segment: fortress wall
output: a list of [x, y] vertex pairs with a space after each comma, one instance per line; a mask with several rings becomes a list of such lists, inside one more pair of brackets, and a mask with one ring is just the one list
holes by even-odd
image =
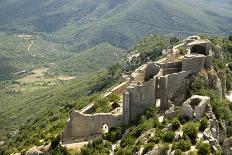
[[80, 110], [80, 112], [86, 114], [90, 114], [94, 112], [95, 108], [94, 107], [94, 103], [92, 103], [88, 105]]
[[145, 79], [152, 79], [155, 75], [159, 74], [160, 70], [160, 66], [159, 66], [154, 63], [149, 63], [147, 66], [145, 75]]
[[167, 78], [167, 89], [168, 91], [166, 92], [169, 99], [173, 97], [174, 97], [174, 96], [179, 89], [183, 87], [183, 85], [185, 82], [187, 77], [189, 76], [190, 72], [186, 71], [183, 71], [181, 72], [168, 75], [167, 76], [168, 80]]
[[204, 69], [205, 57], [206, 56], [201, 55], [197, 54], [199, 55], [189, 55], [185, 57], [182, 61], [182, 70], [185, 71], [191, 71], [193, 73], [197, 73]]
[[91, 114], [83, 114], [77, 111], [76, 111], [71, 114], [70, 121], [69, 121], [67, 126], [63, 132], [62, 135], [62, 140], [65, 144], [65, 142], [79, 138], [87, 137], [92, 135], [96, 135], [102, 133], [103, 131], [103, 125], [107, 125], [109, 129], [113, 127], [116, 127], [122, 125], [122, 115], [115, 115], [107, 113], [97, 114], [89, 115]]
[[167, 60], [167, 62], [174, 62], [176, 59], [177, 56], [178, 58], [179, 54], [175, 53], [171, 53], [166, 56]]
[[209, 69], [210, 70], [212, 66], [212, 55], [205, 57], [205, 60], [204, 65], [205, 69]]
[[160, 63], [159, 65], [162, 69], [173, 68], [182, 68], [182, 61], [177, 61], [179, 62], [172, 62], [164, 63]]
[[136, 71], [132, 73], [131, 78], [132, 83], [136, 85], [141, 84], [144, 82], [145, 78], [146, 71], [147, 67], [147, 64], [144, 65], [140, 67], [136, 70], [134, 70]]
[[180, 72], [182, 70], [179, 68], [167, 68], [169, 69], [164, 69], [163, 71], [163, 75], [166, 75]]
[[129, 96], [129, 108], [130, 106], [129, 113], [129, 120], [132, 121], [136, 119], [138, 115], [143, 113], [146, 109], [152, 105], [155, 105], [156, 100], [155, 95], [155, 83], [156, 79], [155, 78], [151, 80], [147, 82], [146, 81], [143, 85], [133, 86], [135, 87], [130, 87], [128, 88]]
[[107, 94], [106, 98], [107, 97], [111, 95], [114, 94], [120, 95], [126, 90], [130, 83], [130, 81], [126, 81], [118, 85], [111, 90], [111, 93]]

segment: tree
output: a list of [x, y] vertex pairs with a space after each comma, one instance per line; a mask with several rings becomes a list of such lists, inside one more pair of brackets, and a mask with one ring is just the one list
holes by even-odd
[[201, 119], [199, 129], [200, 131], [204, 131], [208, 126], [208, 120], [206, 118], [202, 118], [204, 119]]
[[159, 155], [167, 155], [167, 153], [169, 149], [169, 145], [166, 143], [164, 143], [159, 149]]
[[182, 150], [178, 149], [174, 151], [174, 155], [183, 155], [183, 154]]
[[196, 149], [198, 149], [197, 154], [200, 155], [210, 155], [211, 151], [211, 148], [209, 144], [207, 143], [201, 142], [203, 141], [198, 141], [196, 145]]
[[165, 132], [163, 136], [163, 141], [165, 142], [169, 142], [167, 143], [171, 142], [169, 143], [173, 142], [173, 140], [175, 136], [174, 132], [172, 131], [169, 131]]
[[232, 35], [229, 35], [229, 41], [232, 42]]
[[120, 96], [114, 93], [112, 94], [108, 97], [110, 102], [114, 102], [118, 103], [120, 100]]
[[205, 81], [200, 77], [196, 77], [196, 78], [190, 85], [190, 95], [197, 95], [201, 94], [202, 91], [206, 89], [205, 85]]
[[147, 143], [144, 147], [143, 154], [145, 154], [153, 149], [154, 145], [154, 143]]
[[179, 129], [180, 125], [180, 121], [176, 118], [174, 118], [171, 123], [173, 131], [175, 131]]
[[172, 146], [172, 150], [176, 150], [179, 149], [185, 152], [186, 151], [190, 150], [192, 145], [190, 140], [185, 140], [181, 139], [180, 141], [176, 142], [174, 142]]
[[188, 136], [191, 140], [192, 143], [195, 143], [198, 131], [198, 125], [195, 123], [190, 123], [186, 124], [183, 128], [183, 134]]

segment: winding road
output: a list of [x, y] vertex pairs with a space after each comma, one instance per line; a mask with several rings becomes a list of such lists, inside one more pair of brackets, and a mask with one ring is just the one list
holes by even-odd
[[28, 50], [29, 53], [30, 51], [31, 46], [34, 44], [34, 41], [31, 41], [31, 44], [29, 45], [27, 50]]

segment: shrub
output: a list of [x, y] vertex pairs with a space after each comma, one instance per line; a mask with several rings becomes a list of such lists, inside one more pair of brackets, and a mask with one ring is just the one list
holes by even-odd
[[118, 155], [132, 155], [133, 154], [132, 149], [133, 148], [127, 147], [123, 149], [121, 148], [116, 148], [115, 150], [115, 154]]
[[203, 93], [201, 92], [204, 91], [206, 87], [205, 86], [205, 80], [204, 82], [203, 78], [199, 77], [196, 77], [194, 81], [190, 84], [190, 95], [195, 95]]
[[204, 131], [208, 126], [208, 120], [205, 118], [203, 118], [200, 122], [199, 130], [202, 131]]
[[172, 150], [176, 150], [179, 149], [185, 152], [186, 151], [190, 150], [192, 145], [191, 146], [191, 142], [190, 141], [181, 139], [180, 141], [176, 142], [174, 142], [172, 146]]
[[211, 152], [211, 148], [209, 144], [207, 143], [201, 142], [203, 141], [198, 141], [196, 145], [196, 149], [198, 149], [197, 152], [198, 155], [209, 155]]
[[66, 147], [62, 147], [59, 143], [58, 147], [57, 145], [56, 148], [50, 152], [50, 154], [55, 155], [62, 155], [60, 154], [65, 155], [70, 155], [70, 153], [69, 153], [67, 148]]
[[108, 98], [110, 102], [114, 102], [118, 103], [120, 100], [120, 96], [116, 94], [112, 93], [114, 94], [111, 94]]
[[111, 109], [110, 103], [108, 98], [104, 97], [102, 98], [97, 98], [95, 102], [95, 111], [98, 112], [109, 112]]
[[169, 143], [173, 142], [173, 140], [175, 137], [175, 135], [173, 131], [166, 131], [168, 132], [164, 133], [163, 137], [163, 141], [166, 142], [171, 142]]
[[50, 148], [51, 147], [53, 150], [57, 145], [58, 147], [58, 145], [60, 141], [60, 134], [59, 134], [52, 140]]
[[162, 124], [165, 125], [166, 125], [170, 122], [166, 119], [163, 119], [163, 120]]
[[174, 151], [174, 155], [183, 155], [183, 154], [182, 150], [178, 149]]
[[232, 135], [232, 126], [228, 126], [227, 131], [227, 137], [231, 137]]
[[136, 139], [132, 136], [130, 135], [126, 135], [126, 136], [122, 138], [121, 143], [120, 142], [121, 147], [125, 148], [125, 147], [134, 145]]
[[112, 146], [112, 143], [108, 142], [104, 142], [102, 138], [100, 138], [93, 140], [94, 141], [88, 143], [88, 145], [85, 145], [85, 146], [81, 148], [81, 153], [82, 155], [97, 154], [109, 154]]
[[[21, 152], [21, 155], [26, 155], [27, 151], [28, 150], [23, 149]], [[0, 153], [1, 155], [1, 151]]]
[[153, 106], [150, 107], [145, 111], [145, 115], [147, 119], [152, 118], [154, 118], [155, 117], [157, 112], [155, 107]]
[[156, 135], [155, 135], [147, 141], [149, 142], [147, 143], [153, 143], [158, 144], [160, 141], [160, 137]]
[[140, 140], [138, 140], [134, 148], [133, 149], [133, 153], [135, 153], [139, 151], [141, 147], [142, 143], [142, 141]]
[[180, 121], [176, 118], [174, 118], [171, 123], [173, 131], [174, 130], [175, 131], [179, 129], [180, 125]]
[[109, 141], [114, 142], [115, 142], [122, 138], [122, 135], [124, 131], [123, 128], [116, 128], [107, 133], [103, 135], [103, 138]]
[[190, 155], [197, 155], [197, 152], [193, 151], [191, 151], [187, 154]]
[[155, 118], [154, 120], [154, 124], [153, 127], [156, 128], [160, 125], [160, 123], [158, 119], [159, 118]]
[[154, 143], [147, 143], [144, 147], [143, 154], [145, 154], [153, 149], [154, 145]]
[[198, 131], [198, 125], [195, 123], [190, 123], [186, 124], [183, 128], [183, 134], [187, 135], [191, 140], [193, 144], [194, 143], [195, 143]]
[[179, 114], [178, 119], [179, 120], [181, 124], [183, 124], [188, 121], [190, 120], [190, 118], [186, 116], [182, 115], [184, 114]]
[[167, 155], [167, 153], [169, 149], [169, 145], [165, 143], [160, 147], [159, 151], [159, 155]]

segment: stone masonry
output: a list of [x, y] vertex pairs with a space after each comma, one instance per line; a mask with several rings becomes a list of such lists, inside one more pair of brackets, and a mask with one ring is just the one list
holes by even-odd
[[[124, 125], [126, 126], [133, 121], [149, 107], [156, 104], [159, 100], [161, 110], [166, 110], [170, 108], [169, 100], [171, 100], [178, 93], [180, 89], [185, 89], [186, 81], [190, 75], [195, 74], [203, 70], [210, 70], [212, 65], [211, 42], [207, 40], [202, 40], [198, 37], [192, 37], [184, 41], [181, 46], [187, 47], [188, 53], [180, 59], [179, 49], [173, 49], [171, 54], [169, 53], [163, 58], [155, 62], [150, 62], [143, 65], [134, 71], [131, 75], [125, 76], [124, 81], [109, 92], [106, 93], [106, 97], [114, 93], [123, 95], [123, 106], [119, 112], [115, 114], [111, 113], [103, 114], [94, 114], [88, 113], [94, 105], [92, 105], [80, 111], [75, 111], [72, 113], [67, 125], [62, 134], [62, 142], [65, 143], [80, 138], [98, 134], [102, 132], [103, 125], [107, 125], [110, 128]], [[201, 107], [205, 106], [203, 102], [208, 101], [208, 98], [201, 98], [199, 105], [194, 108], [190, 108], [186, 113], [189, 117], [193, 117], [194, 111], [196, 114], [196, 119], [198, 119], [202, 116], [204, 112]], [[186, 107], [191, 106], [186, 103]]]

